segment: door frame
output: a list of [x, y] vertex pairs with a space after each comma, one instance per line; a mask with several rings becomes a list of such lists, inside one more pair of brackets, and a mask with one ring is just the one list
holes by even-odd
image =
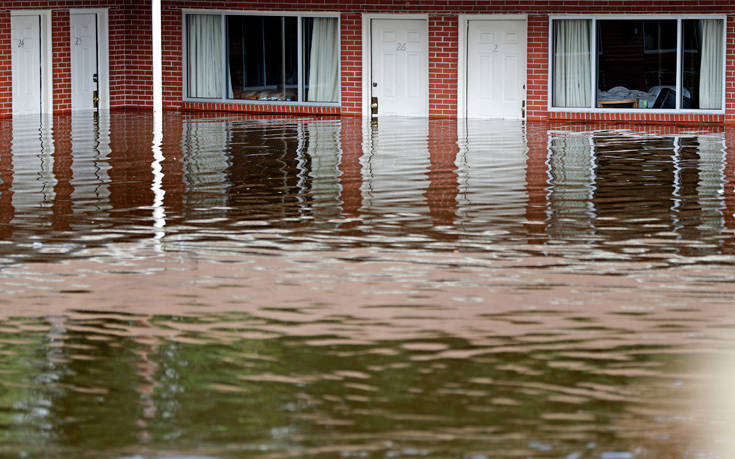
[[[53, 113], [53, 64], [52, 41], [52, 14], [51, 10], [36, 10], [25, 9], [21, 10], [10, 10], [11, 20], [13, 16], [40, 16], [41, 20], [40, 29], [40, 40], [41, 54], [40, 58], [41, 66], [41, 114], [49, 114]], [[11, 79], [13, 69], [11, 63]]]
[[[362, 105], [362, 117], [372, 118], [370, 106], [372, 88], [372, 19], [378, 19], [419, 20], [423, 20], [425, 25], [427, 51], [426, 74], [429, 79], [429, 14], [424, 14], [381, 13], [362, 13]], [[429, 95], [428, 78], [427, 81], [427, 92], [426, 109], [427, 117], [429, 114]]]
[[[108, 110], [110, 107], [109, 93], [110, 95], [109, 80], [109, 12], [108, 8], [71, 8], [69, 11], [70, 16], [74, 14], [97, 14], [97, 58], [99, 103], [98, 110]], [[70, 73], [72, 68], [70, 63]], [[69, 33], [72, 33], [70, 28]]]
[[[457, 118], [467, 118], [467, 88], [468, 42], [467, 35], [468, 21], [473, 20], [512, 21], [523, 22], [525, 25], [525, 30], [523, 44], [523, 60], [525, 61], [523, 78], [524, 82], [523, 100], [527, 102], [528, 88], [527, 90], [528, 74], [528, 14], [474, 14], [472, 15], [459, 15], [458, 20], [458, 47], [457, 114]], [[522, 119], [526, 119], [527, 105]]]

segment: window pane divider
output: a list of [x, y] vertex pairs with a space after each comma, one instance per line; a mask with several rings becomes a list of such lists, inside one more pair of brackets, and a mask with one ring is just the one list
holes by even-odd
[[676, 92], [677, 94], [675, 106], [675, 110], [680, 110], [682, 105], [683, 97], [684, 97], [682, 87], [682, 75], [683, 71], [682, 64], [682, 51], [683, 41], [682, 36], [683, 32], [682, 23], [682, 18], [677, 18], [677, 44], [676, 67]]
[[303, 36], [302, 38], [303, 30], [302, 25], [303, 17], [299, 16], [297, 20], [297, 49], [298, 47], [297, 56], [297, 93], [298, 91], [297, 99], [300, 103], [304, 101], [304, 89], [303, 72], [304, 74], [303, 65]]
[[588, 108], [595, 108], [597, 105], [597, 90], [599, 82], [598, 80], [597, 57], [598, 50], [597, 39], [597, 18], [592, 18], [590, 27], [591, 31], [590, 46], [591, 61], [590, 65], [591, 91], [591, 106]]
[[222, 63], [221, 61], [222, 75], [223, 79], [222, 84], [221, 99], [228, 99], [228, 76], [227, 48], [226, 33], [226, 17], [223, 13], [221, 16], [220, 14], [221, 22], [221, 55]]

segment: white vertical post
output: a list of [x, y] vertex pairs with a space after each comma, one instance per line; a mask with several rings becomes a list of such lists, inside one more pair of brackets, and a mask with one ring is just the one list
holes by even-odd
[[153, 181], [151, 188], [154, 194], [154, 201], [152, 207], [153, 213], [155, 249], [161, 252], [166, 223], [164, 206], [164, 191], [162, 186], [163, 178], [162, 164], [164, 157], [161, 146], [163, 138], [162, 105], [162, 50], [161, 27], [161, 0], [151, 0], [152, 4], [152, 74], [153, 86], [153, 139], [152, 144], [153, 160], [151, 166], [153, 174]]
[[676, 67], [676, 99], [675, 108], [678, 110], [682, 108], [683, 95], [682, 88], [682, 64], [683, 52], [682, 54], [683, 43], [682, 39], [683, 29], [682, 19], [680, 17], [677, 21], [677, 44]]
[[162, 50], [161, 27], [161, 0], [151, 0], [152, 12], [152, 61], [153, 101], [153, 110], [154, 114], [160, 114], [162, 111]]

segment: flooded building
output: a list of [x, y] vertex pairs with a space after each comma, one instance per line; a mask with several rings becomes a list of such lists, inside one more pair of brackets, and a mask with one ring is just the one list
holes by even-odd
[[535, 120], [633, 121], [735, 124], [735, 8], [729, 0], [656, 2], [632, 0], [588, 1], [447, 1], [395, 2], [376, 0], [357, 2], [325, 2], [320, 0], [248, 1], [212, 2], [160, 0], [113, 0], [24, 2], [12, 0], [0, 6], [0, 115], [92, 109], [145, 108], [160, 106], [164, 109], [362, 116], [403, 115], [442, 118], [510, 118]]

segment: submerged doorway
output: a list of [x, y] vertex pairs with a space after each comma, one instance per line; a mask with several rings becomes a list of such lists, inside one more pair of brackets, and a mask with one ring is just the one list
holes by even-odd
[[48, 48], [48, 38], [50, 34], [47, 27], [50, 23], [48, 12], [24, 11], [12, 11], [11, 16], [11, 47], [12, 109], [13, 115], [24, 115], [50, 112], [51, 107], [49, 86], [50, 52]]
[[391, 115], [404, 116], [428, 116], [428, 60], [427, 21], [423, 19], [374, 19], [370, 20], [370, 55], [369, 62], [370, 82], [368, 91], [373, 108], [372, 113], [379, 116]]
[[100, 108], [109, 108], [107, 84], [108, 80], [107, 71], [107, 11], [103, 9], [95, 10], [83, 10], [70, 10], [70, 38], [72, 102], [71, 107], [73, 111], [86, 110], [96, 110]]
[[464, 97], [460, 97], [464, 104], [464, 112], [458, 115], [473, 118], [492, 118], [521, 119], [525, 117], [526, 51], [526, 19], [502, 19], [470, 18], [464, 21], [465, 47], [464, 51], [465, 65], [460, 67], [460, 90], [464, 90]]

